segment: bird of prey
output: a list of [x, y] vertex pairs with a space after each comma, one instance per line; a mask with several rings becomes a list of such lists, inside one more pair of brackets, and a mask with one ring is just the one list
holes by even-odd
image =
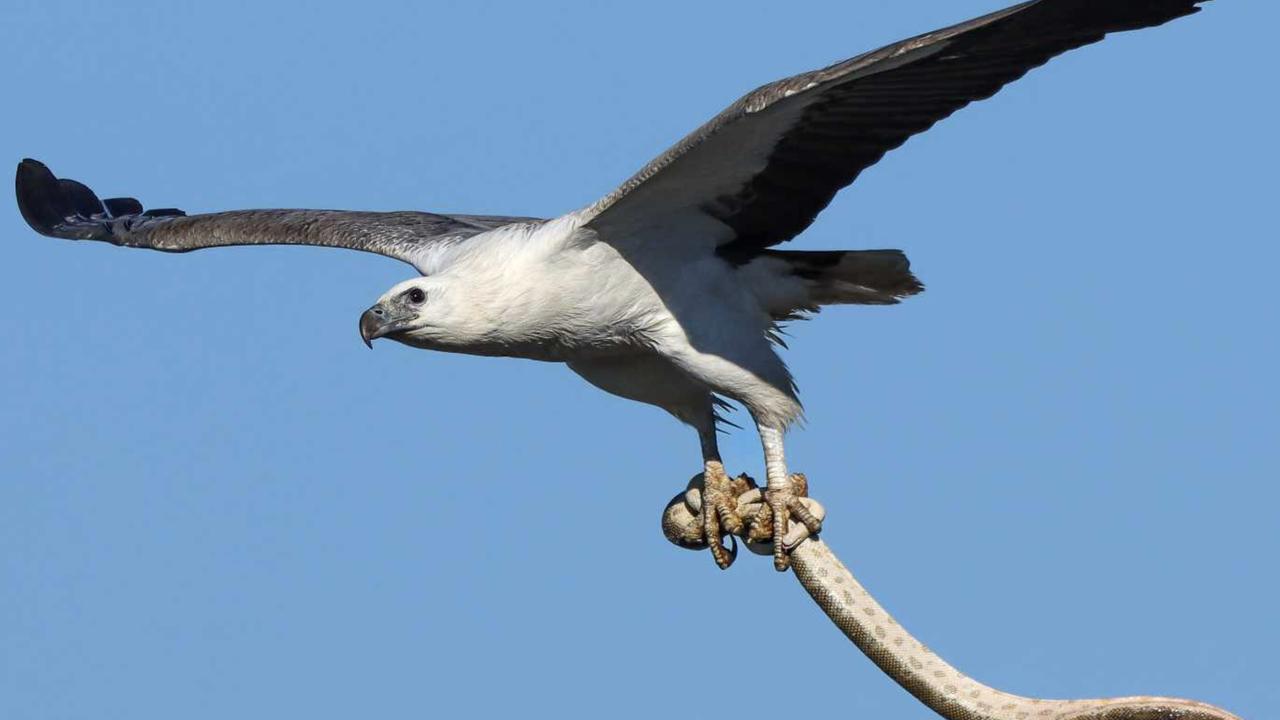
[[[175, 252], [227, 245], [300, 244], [375, 252], [409, 263], [421, 274], [387, 290], [358, 320], [364, 342], [384, 337], [421, 349], [560, 362], [608, 393], [660, 407], [698, 431], [705, 485], [701, 525], [716, 562], [726, 568], [733, 558], [722, 538], [742, 529], [717, 446], [719, 411], [728, 400], [746, 406], [758, 430], [765, 458], [767, 512], [761, 514], [777, 545], [792, 518], [813, 523], [797, 506], [784, 459], [783, 434], [802, 413], [791, 374], [776, 351], [778, 323], [806, 316], [829, 304], [892, 305], [923, 290], [902, 250], [801, 251], [775, 249], [804, 231], [838, 191], [890, 151], [973, 101], [984, 99], [1060, 53], [1102, 40], [1109, 33], [1155, 26], [1197, 12], [1206, 0], [1034, 0], [752, 90], [592, 205], [549, 219], [400, 212], [312, 210], [250, 210], [190, 215], [176, 209], [150, 209], [131, 198], [100, 199], [81, 182], [56, 178], [42, 163], [24, 159], [17, 168], [16, 191], [21, 213], [33, 229], [48, 236]], [[786, 556], [774, 553], [779, 569], [786, 569]]]

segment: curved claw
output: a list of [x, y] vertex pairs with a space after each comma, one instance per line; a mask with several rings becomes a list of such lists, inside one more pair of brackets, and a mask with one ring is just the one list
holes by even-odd
[[772, 555], [775, 560], [775, 568], [781, 571], [790, 566], [786, 556], [806, 538], [820, 531], [826, 510], [818, 503], [807, 496], [807, 481], [802, 474], [794, 474], [789, 488], [760, 491], [753, 490], [742, 495], [740, 509], [743, 515], [750, 518], [747, 534], [748, 548], [757, 554]]
[[[709, 549], [718, 567], [725, 570], [734, 563], [738, 554], [738, 544], [735, 535], [744, 532], [745, 524], [737, 511], [739, 490], [727, 477], [719, 482], [713, 481], [713, 487], [707, 489], [703, 476], [699, 475], [691, 480], [687, 490], [671, 500], [664, 511], [662, 523], [663, 532], [671, 542], [681, 547], [698, 550]], [[729, 545], [725, 546], [724, 539], [728, 535]]]
[[[741, 537], [751, 552], [775, 556], [775, 567], [785, 570], [789, 565], [787, 556], [804, 540], [820, 531], [825, 514], [824, 506], [806, 496], [807, 484], [803, 475], [795, 474], [790, 488], [772, 493], [760, 489], [745, 475], [720, 483], [714, 481], [711, 489], [706, 488], [703, 475], [694, 476], [685, 492], [673, 497], [664, 512], [662, 525], [664, 533], [671, 542], [681, 547], [699, 550], [710, 549], [717, 566], [725, 570], [735, 562], [738, 552], [737, 538]], [[725, 536], [729, 537], [729, 546], [723, 545]], [[777, 526], [784, 528], [781, 532], [774, 533]]]
[[822, 530], [822, 522], [825, 517], [825, 508], [819, 503], [811, 498], [795, 498], [790, 506], [791, 513], [801, 522], [792, 525], [783, 538], [783, 544], [788, 553], [808, 537], [817, 535]]
[[729, 542], [729, 547], [725, 547], [719, 538], [710, 545], [713, 557], [718, 567], [723, 570], [727, 569], [732, 566], [736, 560], [738, 553], [738, 545], [736, 537], [732, 535], [727, 535]]
[[720, 503], [710, 498], [704, 498], [701, 520], [703, 535], [710, 549], [713, 559], [719, 568], [726, 569], [731, 566], [736, 557], [736, 542], [731, 534], [729, 536], [733, 545], [732, 551], [724, 547], [722, 540], [724, 535], [721, 530], [721, 511]]

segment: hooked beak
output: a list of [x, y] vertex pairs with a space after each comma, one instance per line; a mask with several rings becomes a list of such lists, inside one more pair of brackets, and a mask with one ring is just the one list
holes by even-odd
[[366, 345], [371, 349], [373, 340], [382, 337], [407, 329], [412, 321], [412, 317], [399, 316], [386, 308], [381, 304], [377, 304], [365, 311], [361, 316], [359, 323], [360, 336]]

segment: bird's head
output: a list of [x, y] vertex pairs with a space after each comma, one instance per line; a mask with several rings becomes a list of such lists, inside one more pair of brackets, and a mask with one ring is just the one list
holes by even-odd
[[371, 347], [374, 339], [385, 337], [410, 345], [429, 346], [434, 336], [444, 323], [448, 303], [444, 301], [443, 287], [431, 278], [419, 277], [399, 283], [381, 296], [378, 302], [364, 312], [359, 321], [360, 334], [366, 345]]

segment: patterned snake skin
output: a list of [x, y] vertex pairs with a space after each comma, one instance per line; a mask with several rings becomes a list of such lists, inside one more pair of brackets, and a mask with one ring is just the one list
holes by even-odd
[[[801, 523], [793, 522], [787, 537], [791, 566], [796, 578], [834, 624], [885, 673], [923, 703], [948, 720], [1241, 720], [1238, 716], [1214, 706], [1192, 700], [1143, 696], [1088, 700], [1051, 700], [1025, 697], [1002, 692], [969, 678], [925, 647], [892, 618], [818, 537], [808, 537]], [[698, 513], [701, 509], [700, 478], [694, 478], [687, 490], [669, 503], [663, 517], [663, 531], [671, 542], [686, 548], [707, 547]], [[750, 518], [759, 507], [760, 493], [746, 476], [741, 477], [747, 490], [739, 495], [739, 513]], [[805, 497], [815, 515], [823, 516], [822, 507]], [[747, 547], [766, 555], [770, 549], [751, 544]]]
[[820, 539], [806, 538], [791, 552], [792, 569], [803, 587], [840, 630], [889, 676], [927, 706], [949, 720], [1241, 720], [1233, 714], [1210, 705], [1190, 700], [1143, 696], [1090, 700], [1049, 700], [1017, 696], [988, 687], [962, 674], [914, 638], [885, 611]]

